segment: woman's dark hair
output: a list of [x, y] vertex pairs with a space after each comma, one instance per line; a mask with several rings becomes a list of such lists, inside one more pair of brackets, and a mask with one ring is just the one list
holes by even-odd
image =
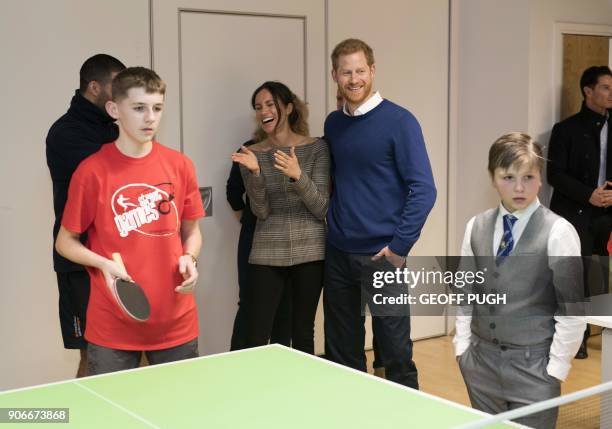
[[[280, 122], [281, 114], [280, 103], [284, 106], [292, 104], [293, 108], [287, 119], [291, 130], [297, 134], [308, 136], [309, 130], [307, 120], [308, 110], [305, 104], [283, 83], [276, 81], [266, 81], [253, 92], [251, 99], [251, 106], [255, 110], [255, 99], [258, 93], [265, 89], [269, 91], [273, 99], [279, 118], [276, 127]], [[258, 142], [264, 140], [267, 136], [258, 123], [254, 136], [254, 140]]]

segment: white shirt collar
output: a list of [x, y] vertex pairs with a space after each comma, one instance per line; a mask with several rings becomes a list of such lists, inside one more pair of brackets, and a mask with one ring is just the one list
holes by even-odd
[[501, 202], [499, 206], [499, 217], [502, 217], [507, 214], [511, 214], [519, 220], [523, 219], [528, 220], [535, 211], [541, 204], [539, 198], [535, 197], [537, 198], [525, 208], [511, 213], [507, 210]]
[[517, 220], [512, 228], [512, 232], [515, 248], [518, 243], [531, 217], [541, 204], [537, 196], [534, 201], [524, 209], [509, 213], [504, 206], [500, 202], [499, 211], [494, 228], [493, 247], [493, 254], [496, 254], [500, 244], [504, 230], [503, 223], [503, 216], [507, 214], [511, 214], [517, 218]]
[[354, 111], [352, 115], [348, 112], [346, 102], [343, 107], [343, 111], [346, 115], [351, 116], [358, 116], [363, 115], [374, 109], [376, 107], [383, 101], [383, 99], [378, 90], [375, 93]]

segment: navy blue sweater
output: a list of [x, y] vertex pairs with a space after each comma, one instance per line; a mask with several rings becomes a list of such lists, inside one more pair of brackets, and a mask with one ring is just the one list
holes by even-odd
[[340, 110], [332, 112], [327, 118], [325, 124], [325, 137], [329, 144], [332, 158], [333, 191], [327, 218], [329, 227], [328, 238], [331, 245], [345, 252], [373, 254], [388, 245], [395, 254], [407, 255], [417, 239], [436, 198], [436, 191], [421, 129], [415, 117], [407, 110], [385, 99], [376, 107], [364, 115], [348, 116]]

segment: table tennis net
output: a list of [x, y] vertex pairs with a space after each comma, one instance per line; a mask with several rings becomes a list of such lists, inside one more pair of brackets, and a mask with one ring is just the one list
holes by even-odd
[[516, 423], [516, 427], [529, 427], [523, 425], [526, 417], [533, 416], [551, 410], [557, 410], [558, 414], [555, 429], [612, 429], [612, 381], [598, 385], [537, 403], [499, 414], [490, 416], [478, 421], [455, 427], [455, 429], [499, 428], [501, 423], [511, 424]]

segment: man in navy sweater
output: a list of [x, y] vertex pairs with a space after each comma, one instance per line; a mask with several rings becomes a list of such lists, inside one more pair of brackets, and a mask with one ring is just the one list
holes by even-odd
[[[68, 111], [53, 124], [48, 133], [46, 141], [46, 155], [53, 185], [53, 195], [55, 218], [53, 234], [55, 244], [67, 198], [69, 183], [72, 175], [81, 161], [99, 150], [102, 144], [114, 141], [118, 136], [118, 129], [113, 120], [106, 112], [105, 107], [106, 102], [111, 99], [111, 84], [113, 77], [126, 67], [119, 60], [107, 54], [97, 54], [86, 60], [80, 70], [80, 88], [75, 92]], [[87, 365], [87, 345], [84, 339], [86, 309], [88, 304], [90, 287], [88, 274], [83, 267], [64, 258], [57, 253], [54, 245], [53, 250], [54, 268], [57, 275], [59, 294], [59, 314], [63, 340], [65, 349], [80, 349], [81, 358], [77, 372], [77, 377], [85, 376]]]
[[[365, 42], [355, 39], [347, 39], [337, 45], [332, 54], [332, 76], [345, 100], [344, 109], [332, 112], [326, 119], [324, 133], [329, 144], [332, 157], [333, 192], [327, 218], [329, 227], [326, 254], [326, 270], [324, 293], [326, 356], [333, 361], [362, 371], [366, 370], [364, 347], [365, 330], [361, 299], [361, 276], [369, 261], [385, 258], [393, 267], [404, 267], [406, 256], [418, 238], [437, 196], [430, 164], [420, 126], [414, 116], [407, 110], [381, 97], [380, 93], [373, 90], [375, 69], [373, 51]], [[418, 389], [417, 369], [412, 359], [412, 342], [410, 338], [410, 316], [374, 316], [372, 322], [376, 328], [377, 340], [387, 379]]]

